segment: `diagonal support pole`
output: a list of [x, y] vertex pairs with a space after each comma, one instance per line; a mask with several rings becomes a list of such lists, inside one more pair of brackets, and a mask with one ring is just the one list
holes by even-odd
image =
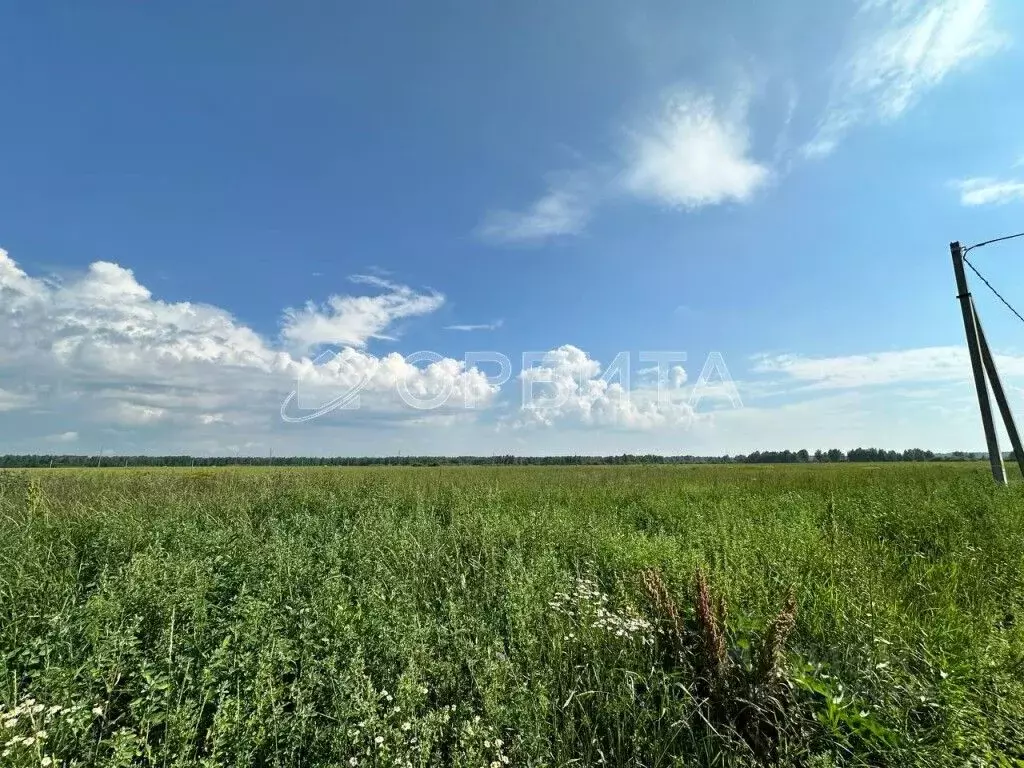
[[1012, 446], [1018, 466], [1024, 477], [1024, 451], [1007, 398], [997, 371], [993, 357], [972, 299], [970, 299], [972, 311], [979, 341], [981, 354], [985, 370]]

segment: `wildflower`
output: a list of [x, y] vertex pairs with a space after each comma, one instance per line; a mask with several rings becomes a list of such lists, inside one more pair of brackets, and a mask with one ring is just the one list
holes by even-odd
[[502, 763], [507, 765], [510, 761], [509, 757], [502, 755], [500, 759]]
[[1, 752], [0, 753], [0, 757], [6, 757], [10, 755], [11, 751], [8, 747]]
[[411, 722], [407, 721], [403, 723], [401, 727], [402, 731], [409, 731], [411, 728]]
[[26, 737], [22, 739], [23, 745], [27, 747], [35, 743], [36, 739], [33, 737]]
[[419, 689], [420, 694], [423, 695], [427, 695], [429, 692], [427, 687], [424, 686]]
[[492, 761], [490, 764], [490, 768], [501, 768], [502, 764], [498, 761]]
[[489, 740], [485, 740], [484, 745], [485, 748], [488, 749], [491, 747], [491, 743]]
[[382, 736], [376, 736], [374, 740], [375, 744], [378, 746], [382, 744], [384, 740]]
[[39, 740], [45, 740], [48, 736], [48, 734], [46, 730], [41, 730], [36, 733], [36, 738]]
[[504, 742], [500, 739], [496, 739], [494, 742], [495, 747], [499, 749], [503, 746]]
[[4, 728], [13, 728], [17, 725], [18, 721], [17, 717], [11, 717], [3, 722]]
[[93, 707], [91, 711], [94, 716], [98, 717], [102, 715], [104, 710], [99, 705]]
[[349, 760], [349, 765], [352, 766], [357, 766], [359, 762], [357, 757], [352, 756]]
[[41, 761], [41, 765], [46, 768], [52, 764], [52, 758], [48, 756], [44, 756]]

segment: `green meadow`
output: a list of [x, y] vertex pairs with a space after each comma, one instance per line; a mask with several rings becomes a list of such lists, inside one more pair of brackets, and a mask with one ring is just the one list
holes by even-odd
[[995, 489], [981, 463], [882, 465], [38, 470], [0, 472], [0, 763], [5, 766], [733, 766], [1024, 766], [1024, 492], [1021, 485]]

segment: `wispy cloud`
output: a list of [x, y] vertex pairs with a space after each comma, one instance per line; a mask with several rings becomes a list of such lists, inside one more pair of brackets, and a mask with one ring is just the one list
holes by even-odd
[[[790, 354], [780, 355], [760, 355], [754, 358], [753, 371], [759, 373], [780, 374], [787, 380], [815, 389], [841, 389], [915, 382], [941, 382], [968, 381], [970, 377], [970, 361], [965, 347], [941, 346], [856, 355], [825, 357], [811, 357]], [[1001, 372], [1008, 376], [1024, 376], [1024, 356], [995, 355], [996, 362]]]
[[480, 331], [490, 331], [499, 329], [503, 324], [503, 320], [499, 319], [491, 323], [479, 324], [458, 324], [445, 326], [444, 330], [467, 332]]
[[441, 307], [446, 299], [438, 292], [419, 293], [410, 288], [373, 275], [358, 275], [350, 278], [354, 282], [383, 290], [382, 294], [375, 296], [332, 296], [323, 304], [308, 302], [302, 309], [285, 309], [282, 332], [282, 338], [302, 352], [324, 344], [364, 347], [370, 339], [388, 339], [384, 331], [398, 319], [431, 313]]
[[709, 94], [686, 90], [677, 91], [664, 98], [659, 112], [632, 122], [617, 164], [600, 169], [592, 165], [587, 170], [563, 174], [549, 181], [546, 193], [525, 210], [489, 210], [476, 230], [477, 237], [492, 244], [537, 243], [556, 237], [578, 235], [584, 231], [596, 206], [624, 196], [687, 210], [731, 201], [746, 202], [772, 176], [768, 165], [751, 157], [745, 90], [740, 98], [733, 98], [725, 107]]
[[23, 393], [13, 392], [8, 390], [0, 389], [0, 412], [23, 408], [33, 403], [33, 397]]
[[640, 198], [689, 209], [731, 201], [745, 201], [769, 179], [769, 168], [750, 156], [745, 99], [740, 99], [727, 110], [722, 110], [710, 96], [684, 92], [668, 98], [661, 114], [633, 134], [629, 161], [623, 175], [625, 190]]
[[801, 150], [806, 157], [822, 157], [832, 152], [849, 130], [857, 124], [874, 121], [885, 122], [898, 118], [926, 92], [938, 85], [947, 75], [971, 61], [991, 54], [1008, 44], [1008, 37], [993, 27], [989, 0], [868, 0], [862, 3], [851, 51], [840, 63], [827, 110], [814, 137]]
[[578, 178], [564, 178], [550, 181], [547, 192], [526, 209], [521, 211], [498, 209], [488, 211], [475, 233], [481, 239], [492, 244], [535, 243], [561, 236], [581, 234], [589, 220], [591, 204], [588, 186]]
[[1016, 179], [1008, 179], [1004, 180], [988, 177], [979, 177], [952, 182], [959, 191], [961, 204], [967, 206], [977, 206], [997, 204], [1003, 204], [1017, 200], [1024, 200], [1024, 181]]

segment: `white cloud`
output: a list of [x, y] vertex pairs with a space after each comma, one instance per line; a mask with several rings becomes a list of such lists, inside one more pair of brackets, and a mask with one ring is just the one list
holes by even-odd
[[722, 111], [710, 97], [685, 93], [669, 98], [661, 115], [644, 128], [633, 133], [630, 158], [622, 178], [625, 189], [638, 197], [684, 208], [692, 208], [732, 201], [746, 201], [770, 178], [769, 168], [750, 156], [745, 100], [740, 98], [730, 110]]
[[476, 229], [477, 236], [486, 242], [497, 244], [534, 243], [561, 236], [581, 234], [590, 218], [591, 199], [589, 186], [577, 176], [570, 175], [550, 180], [547, 192], [524, 211], [515, 211], [504, 209], [490, 210]]
[[961, 204], [967, 206], [976, 206], [1007, 203], [1017, 200], [1024, 200], [1024, 181], [1018, 180], [1003, 180], [987, 177], [979, 177], [954, 182], [954, 186], [959, 189]]
[[802, 148], [806, 157], [821, 157], [833, 151], [846, 133], [857, 124], [872, 121], [886, 122], [896, 119], [914, 105], [923, 94], [937, 86], [952, 72], [972, 61], [991, 54], [1008, 44], [1008, 38], [993, 27], [990, 0], [872, 0], [862, 3], [850, 52], [839, 64], [828, 108], [815, 137]]
[[0, 389], [0, 412], [24, 408], [32, 404], [35, 400], [31, 395]]
[[371, 276], [355, 276], [352, 281], [382, 289], [386, 292], [376, 296], [331, 296], [322, 306], [309, 301], [303, 309], [286, 309], [282, 337], [301, 351], [308, 351], [322, 345], [345, 345], [363, 348], [369, 340], [390, 338], [382, 333], [398, 319], [435, 312], [444, 302], [444, 296], [435, 292], [423, 294], [415, 292], [411, 288]]
[[[970, 362], [966, 347], [940, 346], [858, 355], [827, 357], [809, 357], [798, 355], [761, 355], [756, 357], [753, 370], [759, 373], [782, 374], [785, 379], [813, 389], [833, 389], [856, 388], [917, 382], [962, 382], [971, 380]], [[1024, 356], [1004, 355], [996, 354], [995, 361], [1000, 373], [1009, 376], [1024, 376]]]
[[134, 402], [126, 402], [122, 401], [112, 403], [106, 408], [100, 412], [102, 418], [112, 423], [128, 426], [140, 426], [157, 424], [170, 418], [170, 412], [165, 408], [144, 405]]
[[663, 371], [658, 365], [639, 369], [636, 374], [641, 381], [665, 384], [669, 385], [674, 388], [682, 387], [688, 380], [687, 374], [684, 368], [680, 365], [670, 366], [667, 371]]
[[546, 194], [524, 211], [491, 210], [475, 231], [484, 241], [497, 244], [508, 243], [539, 242], [558, 236], [582, 234], [596, 205], [626, 195], [668, 206], [690, 209], [733, 201], [745, 202], [772, 176], [768, 165], [751, 157], [745, 88], [725, 109], [709, 95], [680, 90], [666, 97], [659, 113], [637, 123], [628, 132], [628, 143], [623, 152], [624, 158], [618, 168], [563, 174], [550, 182]]
[[[648, 430], [663, 427], [689, 425], [696, 417], [681, 387], [686, 375], [680, 366], [674, 366], [666, 380], [636, 387], [631, 385], [627, 371], [615, 371], [614, 365], [604, 370], [599, 362], [590, 358], [584, 351], [571, 345], [564, 345], [545, 354], [539, 365], [524, 369], [519, 376], [523, 389], [522, 406], [518, 413], [508, 420], [514, 427], [547, 426], [566, 423], [579, 426]], [[615, 380], [618, 374], [622, 374], [623, 381]]]
[[[841, 357], [759, 356], [754, 372], [778, 384], [775, 395], [752, 398], [742, 385], [745, 407], [695, 414], [690, 406], [692, 390], [681, 367], [665, 367], [661, 376], [640, 369], [633, 378], [601, 364], [579, 348], [566, 345], [551, 351], [536, 369], [525, 370], [500, 399], [499, 388], [479, 370], [449, 357], [415, 363], [397, 353], [381, 356], [350, 345], [317, 360], [286, 351], [216, 306], [159, 300], [122, 267], [102, 262], [76, 278], [54, 283], [30, 276], [0, 251], [0, 382], [0, 428], [10, 452], [39, 452], [64, 444], [89, 452], [148, 453], [276, 454], [423, 454], [688, 452], [713, 454], [766, 448], [866, 444], [974, 449], [978, 436], [976, 413], [971, 410], [969, 364], [962, 347], [942, 347]], [[280, 404], [298, 381], [303, 403], [292, 402], [288, 413], [300, 416], [360, 385], [360, 410], [339, 412], [304, 426], [281, 421]], [[1024, 373], [1024, 356], [1000, 355], [996, 358], [1008, 388], [1015, 392]], [[447, 408], [418, 411], [401, 398], [425, 402], [447, 397]], [[929, 391], [960, 394], [969, 396], [963, 401], [929, 395]], [[937, 427], [936, 406], [952, 409]], [[523, 385], [532, 395], [521, 409]]]
[[46, 416], [22, 418], [20, 430], [46, 436], [63, 420], [62, 431], [95, 434], [98, 429], [148, 430], [185, 439], [245, 430], [258, 434], [281, 427], [279, 411], [284, 396], [300, 382], [307, 399], [327, 402], [360, 383], [361, 412], [351, 418], [424, 419], [407, 401], [449, 394], [453, 403], [488, 404], [498, 392], [483, 373], [447, 357], [416, 365], [397, 354], [378, 357], [356, 348], [381, 335], [395, 319], [428, 312], [442, 301], [438, 294], [423, 294], [374, 278], [359, 278], [358, 282], [386, 290], [382, 296], [341, 298], [330, 302], [330, 311], [321, 316], [312, 310], [286, 315], [284, 338], [306, 345], [339, 338], [350, 342], [329, 362], [318, 365], [307, 356], [296, 355], [274, 345], [218, 307], [187, 302], [169, 303], [155, 298], [127, 269], [105, 262], [95, 263], [80, 277], [55, 284], [31, 277], [0, 249], [0, 380], [23, 381], [22, 392], [0, 391], [0, 410], [13, 417], [30, 409]]
[[491, 323], [477, 324], [460, 324], [445, 326], [445, 330], [465, 332], [486, 331], [496, 330], [502, 327], [504, 321], [500, 319]]

